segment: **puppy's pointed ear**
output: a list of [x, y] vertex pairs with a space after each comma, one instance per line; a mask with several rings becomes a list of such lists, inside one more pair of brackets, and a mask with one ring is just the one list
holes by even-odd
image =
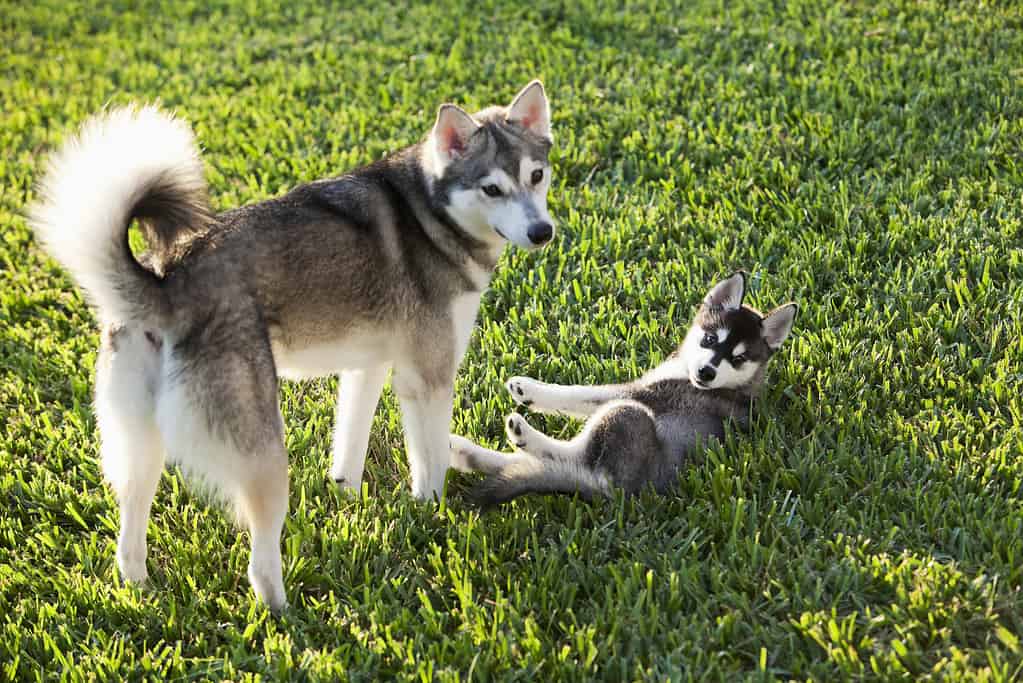
[[449, 163], [465, 154], [471, 137], [480, 126], [470, 115], [460, 108], [452, 104], [444, 104], [439, 108], [437, 118], [428, 140], [428, 144], [432, 152], [434, 171], [438, 176]]
[[704, 304], [708, 309], [727, 310], [735, 310], [741, 308], [746, 289], [746, 280], [744, 271], [738, 271], [731, 276], [715, 285], [704, 299]]
[[778, 350], [791, 331], [798, 308], [797, 303], [788, 303], [771, 311], [762, 321], [764, 339], [772, 350]]
[[547, 140], [551, 140], [550, 108], [543, 86], [539, 80], [533, 80], [521, 90], [512, 102], [509, 108], [507, 118], [508, 122], [515, 122]]

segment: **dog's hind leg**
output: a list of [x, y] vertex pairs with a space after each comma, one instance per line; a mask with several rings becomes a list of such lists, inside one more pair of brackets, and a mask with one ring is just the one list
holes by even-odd
[[120, 528], [117, 546], [117, 563], [122, 577], [130, 582], [143, 583], [147, 578], [147, 529], [150, 511], [164, 465], [163, 445], [155, 419], [155, 390], [160, 362], [160, 350], [153, 336], [147, 337], [142, 328], [112, 325], [104, 330], [97, 366], [95, 406], [101, 441], [101, 467], [118, 500], [120, 511]]
[[281, 536], [288, 507], [288, 486], [287, 458], [282, 448], [278, 453], [259, 456], [241, 485], [238, 497], [238, 512], [248, 527], [251, 535], [251, 551], [248, 574], [251, 585], [259, 598], [275, 611], [280, 611], [286, 604], [280, 548]]
[[361, 487], [366, 455], [374, 413], [390, 366], [385, 364], [363, 369], [343, 371], [340, 376], [335, 429], [333, 461], [329, 476], [342, 488], [358, 491]]
[[[167, 386], [160, 394], [157, 413], [169, 460], [233, 503], [240, 522], [248, 528], [252, 540], [248, 574], [255, 593], [274, 611], [280, 611], [286, 604], [280, 549], [281, 535], [288, 505], [287, 456], [283, 440], [283, 425], [277, 400], [277, 379], [269, 344], [259, 327], [247, 324], [248, 320], [242, 316], [222, 322], [214, 320], [187, 337], [188, 343], [177, 343], [166, 368]], [[227, 349], [216, 342], [229, 335], [246, 342]]]

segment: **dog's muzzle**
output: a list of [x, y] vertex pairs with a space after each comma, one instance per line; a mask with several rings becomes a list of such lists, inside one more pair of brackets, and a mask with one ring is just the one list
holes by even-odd
[[531, 243], [535, 245], [541, 245], [550, 241], [553, 235], [553, 227], [550, 223], [542, 222], [538, 222], [529, 226], [527, 232], [527, 236]]

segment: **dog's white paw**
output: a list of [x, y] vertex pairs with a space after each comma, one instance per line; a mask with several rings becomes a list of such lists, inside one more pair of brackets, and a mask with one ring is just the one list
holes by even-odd
[[266, 567], [263, 562], [251, 561], [248, 568], [248, 575], [250, 583], [259, 600], [266, 604], [274, 614], [279, 614], [287, 607], [287, 603], [281, 570], [279, 566], [280, 560], [278, 559], [275, 567], [273, 563]]
[[528, 377], [516, 376], [508, 380], [505, 385], [509, 393], [515, 402], [521, 405], [530, 406], [537, 400], [537, 396], [542, 390], [544, 383]]
[[148, 574], [146, 566], [146, 556], [144, 551], [140, 554], [136, 552], [128, 552], [119, 547], [117, 553], [117, 562], [120, 575], [122, 579], [130, 583], [138, 585], [145, 584], [148, 579]]
[[332, 466], [329, 473], [330, 478], [334, 481], [341, 493], [353, 493], [357, 495], [361, 491], [362, 483], [362, 471], [355, 472], [353, 467], [346, 467], [344, 464], [335, 462]]

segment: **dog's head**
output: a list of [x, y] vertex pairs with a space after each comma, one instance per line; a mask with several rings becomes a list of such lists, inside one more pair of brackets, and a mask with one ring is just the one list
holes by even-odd
[[746, 290], [745, 273], [739, 272], [715, 285], [706, 296], [683, 343], [682, 355], [685, 359], [689, 378], [693, 385], [701, 389], [722, 389], [753, 390], [762, 381], [767, 361], [780, 347], [791, 331], [797, 309], [796, 303], [787, 303], [764, 315], [743, 303]]
[[554, 225], [547, 209], [547, 194], [551, 181], [551, 168], [548, 157], [552, 145], [549, 104], [541, 82], [533, 81], [524, 88], [507, 107], [491, 107], [472, 115], [451, 104], [441, 105], [434, 127], [423, 146], [422, 160], [434, 200], [461, 227], [478, 240], [492, 244], [507, 241], [527, 249], [541, 247], [554, 237]]

